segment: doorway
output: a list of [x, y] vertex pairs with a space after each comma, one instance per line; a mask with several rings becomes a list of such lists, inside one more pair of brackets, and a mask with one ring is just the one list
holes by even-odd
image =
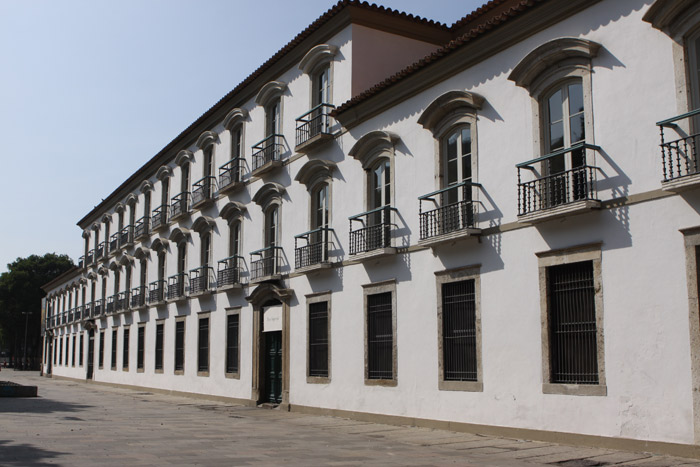
[[264, 365], [263, 396], [263, 402], [278, 404], [282, 401], [282, 331], [264, 332], [265, 357], [263, 364]]

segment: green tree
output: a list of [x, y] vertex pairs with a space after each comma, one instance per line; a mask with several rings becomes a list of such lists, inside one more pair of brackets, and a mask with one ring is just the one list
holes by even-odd
[[40, 287], [49, 282], [74, 266], [73, 261], [66, 255], [58, 255], [54, 253], [48, 253], [42, 256], [32, 255], [26, 258], [19, 258], [12, 263], [8, 264], [8, 271], [0, 274], [0, 334], [3, 338], [3, 344], [8, 348], [13, 359], [20, 358], [23, 354], [25, 323], [26, 316], [21, 312], [30, 312], [27, 327], [27, 341], [28, 357], [36, 358], [40, 355], [41, 341], [40, 331], [41, 327], [41, 300], [46, 294]]

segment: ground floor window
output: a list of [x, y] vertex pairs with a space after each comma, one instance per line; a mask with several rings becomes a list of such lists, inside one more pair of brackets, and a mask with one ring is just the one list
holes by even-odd
[[139, 325], [137, 333], [137, 371], [144, 371], [145, 335], [145, 325]]
[[79, 365], [83, 367], [84, 357], [84, 336], [82, 332], [81, 332], [79, 340]]
[[175, 372], [181, 374], [184, 370], [185, 341], [185, 322], [184, 318], [176, 320], [175, 327], [175, 344], [174, 367]]
[[198, 324], [198, 363], [197, 370], [199, 375], [207, 375], [209, 370], [209, 317], [208, 316], [200, 316]]
[[239, 335], [240, 315], [238, 312], [227, 315], [226, 351], [226, 373], [230, 375], [239, 373]]
[[396, 311], [396, 292], [395, 280], [385, 282], [365, 285], [365, 334], [366, 340], [365, 345], [366, 369], [365, 380], [366, 384], [375, 384], [396, 385], [397, 356], [395, 347]]
[[130, 335], [130, 330], [127, 326], [123, 330], [123, 338], [122, 336], [123, 344], [123, 353], [122, 370], [128, 370], [129, 366], [129, 357]]
[[99, 346], [98, 363], [98, 367], [103, 369], [104, 365], [104, 358], [105, 336], [105, 331], [101, 330], [99, 334]]
[[74, 367], [76, 366], [76, 337], [74, 334], [71, 339], [71, 366]]
[[163, 368], [163, 358], [164, 336], [164, 322], [160, 322], [156, 324], [155, 352], [155, 370], [162, 372]]
[[308, 377], [329, 378], [329, 302], [326, 300], [308, 303]]

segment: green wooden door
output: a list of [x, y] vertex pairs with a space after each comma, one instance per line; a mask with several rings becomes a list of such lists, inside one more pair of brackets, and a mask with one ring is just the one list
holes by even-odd
[[282, 399], [281, 395], [282, 391], [282, 334], [280, 330], [273, 332], [268, 332], [264, 333], [265, 337], [265, 347], [266, 351], [265, 356], [265, 373], [266, 377], [265, 384], [266, 402], [277, 403], [281, 403]]

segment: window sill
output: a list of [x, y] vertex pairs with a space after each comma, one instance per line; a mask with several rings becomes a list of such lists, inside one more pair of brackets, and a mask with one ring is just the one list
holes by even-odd
[[423, 246], [428, 246], [432, 248], [448, 243], [451, 243], [471, 237], [475, 237], [481, 234], [481, 229], [471, 228], [467, 228], [431, 237], [418, 241], [418, 245]]
[[129, 371], [129, 368], [128, 367], [124, 367], [123, 366], [122, 371], [127, 372]]
[[226, 374], [225, 372], [225, 378], [230, 379], [240, 379], [240, 373], [231, 373], [227, 372]]
[[569, 384], [545, 383], [542, 386], [542, 390], [543, 394], [565, 395], [586, 396], [607, 396], [607, 387], [603, 385], [591, 385]]
[[583, 200], [551, 208], [536, 211], [526, 214], [518, 215], [518, 222], [532, 224], [543, 222], [558, 218], [587, 212], [601, 207], [601, 202], [598, 200]]
[[155, 369], [155, 374], [162, 374], [164, 373], [163, 369]]
[[174, 374], [177, 375], [184, 375], [184, 370], [174, 370]]
[[207, 377], [209, 376], [209, 371], [198, 371], [196, 376]]
[[144, 373], [144, 368], [137, 368], [137, 373]]
[[307, 384], [329, 384], [331, 381], [330, 377], [317, 377], [307, 376], [306, 380]]
[[317, 263], [312, 265], [307, 266], [296, 269], [295, 270], [296, 273], [303, 274], [310, 273], [322, 270], [331, 268], [332, 264], [326, 261], [326, 262]]
[[438, 389], [445, 391], [453, 391], [476, 392], [483, 392], [483, 382], [477, 381], [450, 381], [440, 380], [438, 383]]
[[365, 385], [368, 386], [375, 386], [392, 387], [396, 387], [397, 385], [397, 380], [395, 379], [369, 379], [365, 378]]
[[700, 174], [694, 174], [666, 181], [661, 182], [662, 190], [675, 193], [693, 189], [700, 187]]

